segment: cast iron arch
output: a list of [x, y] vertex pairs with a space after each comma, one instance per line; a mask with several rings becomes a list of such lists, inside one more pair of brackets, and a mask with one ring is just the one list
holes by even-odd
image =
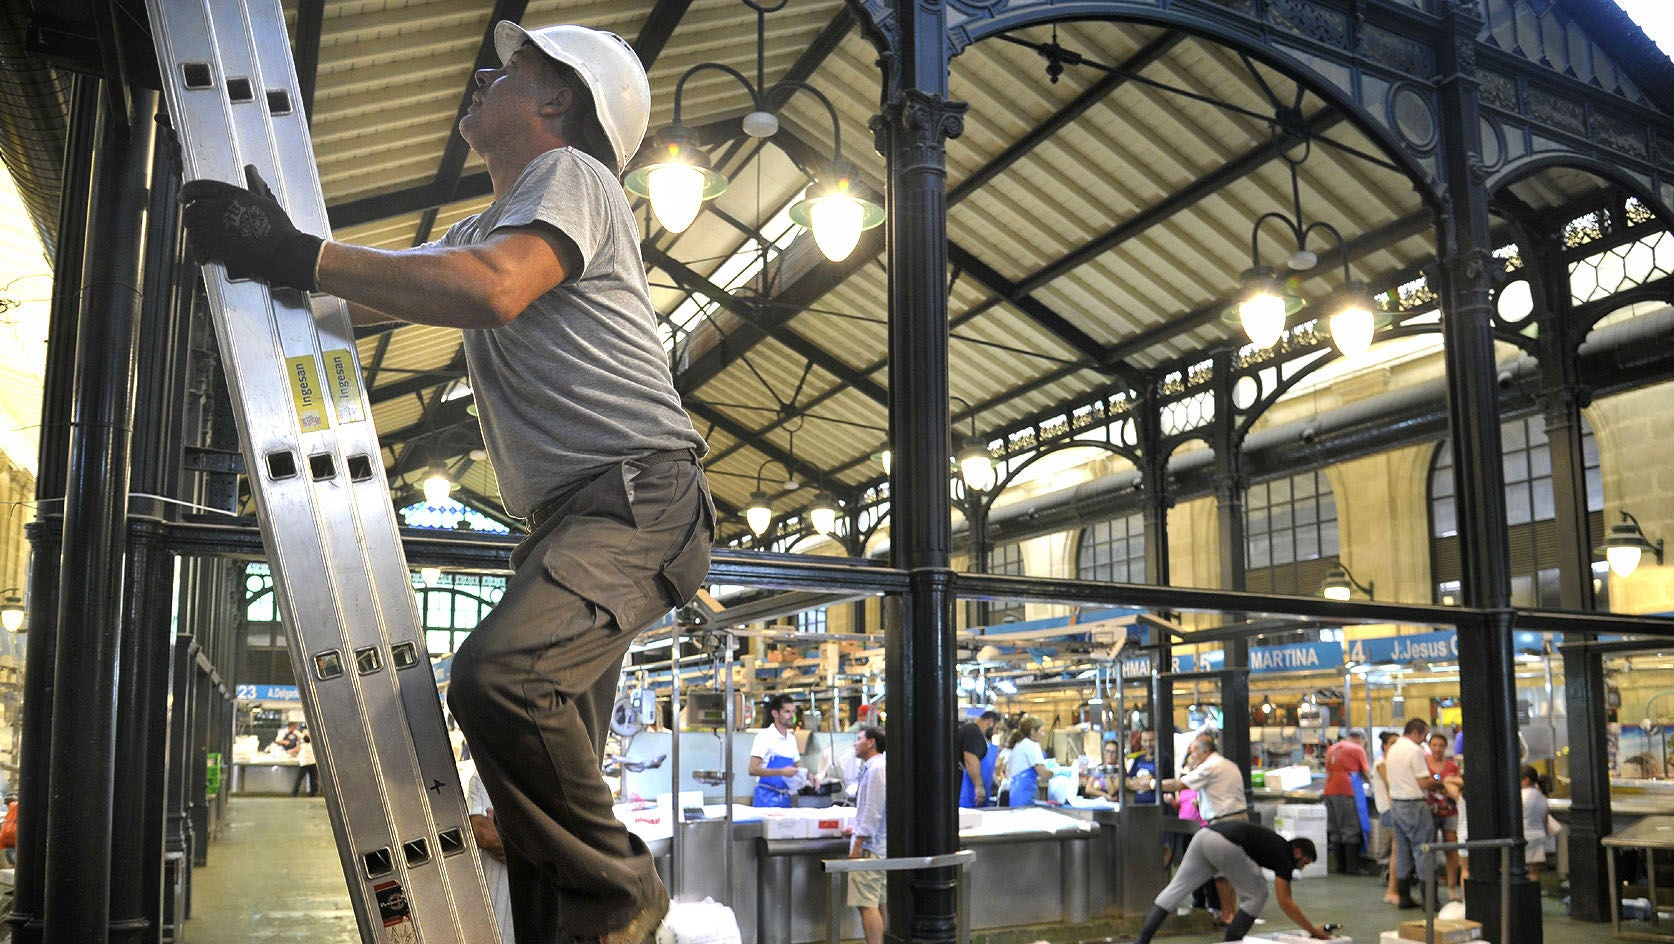
[[1572, 151], [1550, 151], [1524, 157], [1511, 161], [1488, 177], [1483, 184], [1491, 195], [1547, 169], [1560, 167], [1584, 171], [1607, 181], [1640, 200], [1670, 229], [1674, 231], [1674, 208], [1665, 203], [1640, 180], [1620, 168], [1598, 158]]

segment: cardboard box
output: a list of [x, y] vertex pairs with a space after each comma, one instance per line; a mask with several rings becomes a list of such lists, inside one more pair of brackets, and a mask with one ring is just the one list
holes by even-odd
[[[1482, 936], [1481, 924], [1467, 919], [1437, 919], [1434, 923], [1436, 944], [1459, 944], [1480, 940]], [[1426, 940], [1426, 923], [1422, 920], [1400, 922], [1397, 927], [1397, 935], [1401, 938], [1422, 942]]]

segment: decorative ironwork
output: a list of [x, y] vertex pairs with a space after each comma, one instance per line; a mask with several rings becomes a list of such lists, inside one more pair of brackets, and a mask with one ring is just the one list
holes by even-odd
[[1267, 7], [1267, 22], [1299, 35], [1305, 36], [1337, 48], [1348, 46], [1350, 21], [1347, 15], [1339, 11], [1326, 8], [1304, 0], [1269, 0]]
[[1411, 76], [1428, 79], [1435, 70], [1434, 52], [1419, 41], [1377, 26], [1368, 24], [1361, 29], [1361, 51], [1367, 59]]
[[1574, 304], [1580, 304], [1619, 294], [1630, 289], [1674, 275], [1674, 236], [1666, 231], [1660, 231], [1636, 240], [1615, 246], [1570, 265], [1570, 282]]
[[1586, 134], [1586, 117], [1584, 107], [1579, 103], [1562, 97], [1542, 89], [1531, 89], [1529, 93], [1529, 111], [1532, 117], [1549, 123], [1556, 127], [1580, 135]]
[[901, 156], [903, 173], [918, 168], [941, 169], [945, 164], [945, 141], [962, 135], [965, 103], [946, 100], [916, 89], [908, 89], [903, 92], [900, 99], [884, 105], [884, 114], [873, 118], [870, 124], [880, 153], [889, 153], [889, 132], [900, 135], [897, 153]]
[[1594, 135], [1601, 143], [1618, 151], [1643, 159], [1649, 156], [1649, 151], [1646, 141], [1646, 130], [1644, 126], [1609, 115], [1595, 112], [1593, 121]]
[[1627, 198], [1624, 208], [1626, 221], [1630, 227], [1654, 222], [1656, 218], [1655, 213], [1644, 203], [1636, 198]]
[[1602, 238], [1606, 231], [1606, 215], [1602, 211], [1585, 214], [1571, 221], [1564, 226], [1562, 233], [1563, 245], [1569, 249], [1577, 248]]
[[1520, 112], [1516, 80], [1509, 76], [1485, 70], [1478, 73], [1479, 89], [1479, 99], [1488, 105], [1512, 112]]
[[1567, 77], [1571, 77], [1625, 99], [1642, 104], [1643, 95], [1581, 24], [1571, 20], [1560, 6], [1545, 0], [1489, 0], [1485, 3], [1486, 25], [1483, 41]]

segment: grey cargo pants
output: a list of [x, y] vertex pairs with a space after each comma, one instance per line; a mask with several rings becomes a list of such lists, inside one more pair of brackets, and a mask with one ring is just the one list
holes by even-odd
[[517, 944], [553, 944], [567, 937], [593, 937], [620, 927], [663, 893], [650, 852], [613, 815], [611, 794], [600, 773], [605, 731], [624, 654], [636, 635], [670, 609], [688, 602], [707, 574], [715, 515], [703, 472], [695, 459], [648, 464], [622, 463], [567, 495], [513, 553], [513, 576], [499, 604], [462, 644], [453, 661], [448, 703], [470, 746], [491, 800], [506, 852]]

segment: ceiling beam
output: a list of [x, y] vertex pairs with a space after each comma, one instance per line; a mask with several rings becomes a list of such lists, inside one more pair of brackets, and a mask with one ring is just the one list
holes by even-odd
[[952, 265], [1003, 301], [1012, 305], [1092, 366], [1102, 370], [1106, 369], [1101, 360], [1104, 346], [1070, 322], [1065, 317], [1042, 302], [1020, 291], [1017, 285], [977, 257], [970, 251], [950, 240], [948, 244], [948, 258]]
[[634, 40], [631, 44], [644, 67], [649, 72], [692, 4], [692, 0], [658, 0], [656, 5], [647, 16]]
[[[868, 376], [788, 327], [788, 318], [763, 319], [764, 308], [779, 306], [780, 302], [775, 301], [763, 306], [739, 299], [687, 266], [658, 249], [651, 248], [645, 253], [647, 262], [669, 274], [687, 291], [705, 295], [749, 325], [754, 327], [879, 404], [887, 404], [887, 392]], [[720, 346], [729, 346], [735, 334], [721, 339]], [[692, 389], [681, 383], [681, 389], [688, 392]], [[688, 375], [683, 371], [681, 380]]]
[[1166, 31], [1153, 39], [1120, 64], [1115, 72], [1107, 72], [1068, 103], [948, 191], [947, 200], [949, 207], [956, 205], [1029, 154], [1036, 147], [1083, 115], [1129, 81], [1130, 77], [1158, 61], [1187, 37], [1182, 32]]
[[323, 14], [324, 0], [300, 0], [297, 9], [296, 31], [293, 42], [293, 60], [299, 83], [299, 104], [307, 122], [311, 125], [313, 114], [313, 102], [316, 89], [321, 37], [323, 30]]
[[465, 376], [466, 364], [462, 347], [457, 349], [451, 361], [443, 367], [414, 374], [403, 379], [375, 387], [369, 387], [368, 400], [374, 406], [410, 395], [420, 394], [428, 390], [440, 387]]

